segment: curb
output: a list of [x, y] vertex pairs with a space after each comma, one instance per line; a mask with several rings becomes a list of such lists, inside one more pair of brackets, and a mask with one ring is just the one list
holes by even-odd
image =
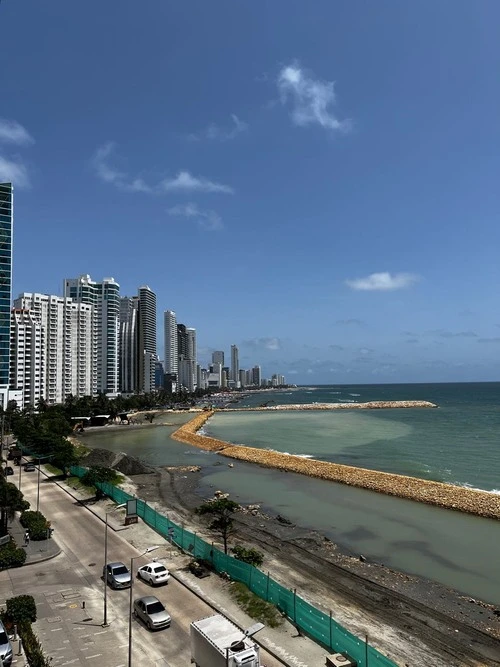
[[41, 563], [52, 559], [56, 557], [61, 554], [62, 550], [58, 546], [58, 548], [57, 552], [53, 553], [53, 554], [34, 559], [24, 563], [22, 567], [26, 567], [35, 564]]

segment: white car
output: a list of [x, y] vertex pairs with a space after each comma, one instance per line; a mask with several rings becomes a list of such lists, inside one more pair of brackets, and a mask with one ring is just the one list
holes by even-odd
[[138, 568], [137, 576], [147, 582], [152, 586], [156, 585], [167, 584], [170, 577], [168, 569], [160, 563], [156, 562], [152, 562]]

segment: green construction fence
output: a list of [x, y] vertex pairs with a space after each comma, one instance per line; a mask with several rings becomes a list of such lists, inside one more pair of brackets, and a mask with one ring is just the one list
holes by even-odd
[[[211, 562], [216, 572], [225, 572], [234, 580], [244, 583], [254, 594], [276, 606], [302, 632], [334, 653], [347, 654], [356, 661], [358, 667], [397, 667], [396, 663], [350, 632], [332, 618], [331, 614], [324, 613], [300, 597], [295, 590], [284, 587], [258, 568], [238, 560], [224, 553], [198, 536], [175, 523], [149, 506], [145, 501], [135, 498], [121, 489], [108, 483], [99, 483], [98, 488], [118, 504], [131, 500], [137, 500], [137, 514], [159, 534], [196, 558], [202, 558]], [[71, 467], [71, 474], [82, 478], [87, 469], [80, 466]]]

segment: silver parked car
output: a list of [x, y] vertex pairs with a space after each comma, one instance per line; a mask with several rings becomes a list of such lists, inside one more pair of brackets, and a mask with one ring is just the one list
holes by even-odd
[[3, 623], [0, 620], [0, 663], [5, 667], [10, 667], [12, 663], [13, 657], [13, 649]]
[[171, 617], [161, 602], [155, 596], [145, 596], [134, 601], [134, 615], [138, 618], [142, 619], [150, 630], [155, 630], [170, 627], [171, 621]]
[[114, 589], [120, 589], [129, 588], [131, 584], [131, 574], [127, 567], [121, 562], [113, 562], [107, 564], [103, 569], [103, 578], [106, 578], [107, 583]]

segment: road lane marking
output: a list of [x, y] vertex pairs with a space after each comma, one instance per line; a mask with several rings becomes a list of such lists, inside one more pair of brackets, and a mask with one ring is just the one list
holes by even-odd
[[86, 659], [90, 659], [98, 657], [99, 657], [103, 654], [97, 654], [90, 656], [86, 656]]

